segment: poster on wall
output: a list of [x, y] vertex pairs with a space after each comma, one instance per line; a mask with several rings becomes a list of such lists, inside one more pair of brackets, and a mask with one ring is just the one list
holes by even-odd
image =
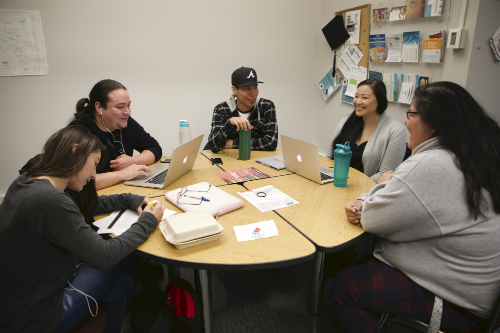
[[0, 71], [0, 76], [47, 75], [49, 72], [42, 28], [41, 16], [39, 11], [4, 10], [0, 10], [0, 63], [2, 64]]
[[332, 67], [326, 74], [319, 82], [318, 85], [323, 95], [324, 100], [328, 99], [332, 94], [335, 91], [340, 87], [341, 81], [337, 72], [336, 70], [335, 73], [335, 77], [332, 75], [333, 69]]
[[361, 10], [357, 10], [355, 11], [351, 11], [346, 13], [346, 18], [345, 25], [346, 29], [350, 36], [350, 37], [354, 44], [359, 44], [360, 26], [360, 24]]

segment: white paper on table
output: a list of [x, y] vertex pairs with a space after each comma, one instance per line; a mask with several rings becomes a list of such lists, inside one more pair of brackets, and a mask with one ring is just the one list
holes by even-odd
[[399, 99], [398, 101], [401, 103], [410, 104], [412, 99], [413, 93], [414, 84], [410, 82], [403, 82], [401, 88]]
[[[113, 212], [109, 216], [99, 220], [92, 223], [100, 229], [96, 232], [99, 234], [112, 234], [116, 236], [120, 235], [127, 230], [132, 226], [132, 224], [136, 223], [139, 217], [137, 211], [131, 210], [126, 210], [116, 222], [112, 228], [107, 228], [121, 211], [117, 211]], [[174, 210], [165, 209], [163, 215], [162, 220], [169, 216], [176, 214]]]
[[357, 87], [360, 82], [364, 81], [367, 77], [367, 68], [365, 67], [360, 66], [350, 67], [350, 75], [348, 81], [348, 86], [345, 94], [348, 96], [354, 97], [357, 90]]
[[[237, 193], [253, 205], [262, 212], [265, 212], [286, 207], [300, 203], [279, 190], [270, 185], [258, 189], [243, 191]], [[257, 193], [264, 193], [266, 196], [257, 196]]]
[[355, 11], [351, 11], [346, 13], [346, 17], [345, 27], [347, 31], [351, 37], [350, 37], [354, 43], [355, 44], [359, 44], [360, 24], [361, 10], [357, 10]]
[[269, 220], [267, 221], [263, 221], [252, 224], [241, 226], [233, 226], [234, 231], [238, 242], [260, 239], [279, 236], [278, 230], [273, 220]]

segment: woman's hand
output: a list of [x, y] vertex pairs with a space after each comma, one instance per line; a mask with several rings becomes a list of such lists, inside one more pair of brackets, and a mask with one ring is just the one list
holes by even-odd
[[151, 203], [153, 206], [153, 208], [150, 207], [149, 202], [147, 205], [144, 209], [144, 212], [148, 212], [153, 214], [156, 218], [158, 222], [159, 223], [160, 223], [165, 209], [164, 205], [159, 202], [151, 202]]
[[388, 170], [382, 174], [378, 180], [377, 184], [379, 184], [381, 183], [389, 180], [391, 176], [394, 171], [395, 170]]
[[151, 200], [150, 201], [149, 197], [144, 197], [143, 201], [139, 207], [137, 209], [138, 214], [141, 215], [143, 211], [143, 208], [145, 208]]
[[125, 181], [130, 180], [138, 176], [148, 176], [149, 174], [152, 170], [146, 166], [144, 165], [140, 165], [132, 164], [124, 169], [120, 170], [122, 177], [120, 178]]
[[362, 212], [358, 211], [358, 207], [360, 206], [363, 201], [364, 200], [355, 200], [351, 202], [350, 202], [345, 205], [345, 210], [348, 221], [354, 224], [358, 224], [360, 223], [361, 213]]

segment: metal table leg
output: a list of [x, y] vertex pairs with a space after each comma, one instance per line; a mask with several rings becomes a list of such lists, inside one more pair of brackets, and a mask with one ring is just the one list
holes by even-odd
[[310, 310], [311, 314], [315, 315], [319, 315], [322, 307], [323, 298], [324, 292], [324, 274], [325, 262], [326, 254], [322, 252], [317, 252], [317, 255], [314, 268], [312, 286], [312, 294], [310, 306]]
[[199, 273], [200, 281], [202, 297], [201, 301], [203, 309], [203, 318], [205, 330], [205, 333], [213, 333], [212, 310], [212, 299], [211, 276], [211, 271], [199, 269]]

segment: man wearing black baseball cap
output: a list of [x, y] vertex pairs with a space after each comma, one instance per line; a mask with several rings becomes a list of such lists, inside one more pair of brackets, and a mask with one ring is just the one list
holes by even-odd
[[256, 72], [253, 68], [241, 67], [233, 72], [231, 78], [232, 86], [231, 88], [233, 93], [228, 100], [217, 105], [214, 110], [212, 121], [212, 126], [208, 141], [204, 149], [214, 152], [218, 152], [225, 148], [239, 148], [238, 131], [251, 129], [251, 150], [261, 150], [272, 151], [276, 150], [278, 139], [278, 128], [274, 103], [272, 101], [258, 97], [258, 84], [264, 82], [258, 81]]

